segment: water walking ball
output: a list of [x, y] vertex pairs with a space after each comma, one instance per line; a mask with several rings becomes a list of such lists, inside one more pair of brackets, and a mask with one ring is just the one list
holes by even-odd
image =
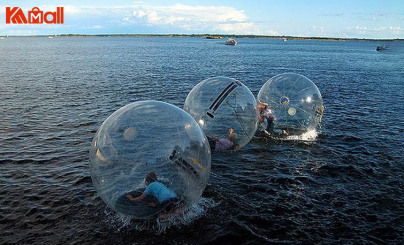
[[89, 160], [91, 177], [96, 190], [99, 195], [107, 205], [116, 211], [140, 219], [154, 218], [165, 208], [161, 206], [152, 207], [149, 203], [157, 203], [152, 194], [141, 201], [130, 201], [126, 195], [131, 194], [134, 198], [141, 195], [146, 187], [145, 176], [153, 171], [157, 177], [157, 181], [163, 184], [177, 195], [178, 199], [183, 207], [191, 205], [200, 197], [207, 183], [210, 173], [211, 157], [209, 144], [203, 132], [193, 118], [183, 110], [167, 103], [155, 101], [138, 101], [125, 106], [116, 111], [106, 119], [96, 133], [91, 146]]
[[186, 99], [183, 109], [193, 116], [208, 137], [214, 136], [218, 138], [223, 138], [227, 139], [229, 136], [229, 130], [232, 129], [237, 136], [232, 149], [239, 149], [248, 143], [254, 135], [258, 126], [258, 116], [257, 103], [254, 96], [248, 88], [239, 81], [231, 78], [223, 77], [213, 77], [202, 81], [191, 90]]
[[309, 79], [305, 76], [293, 73], [285, 73], [273, 77], [266, 82], [262, 87], [259, 92], [257, 99], [265, 103], [269, 104], [268, 108], [276, 118], [275, 123], [275, 129], [285, 130], [291, 133], [303, 133], [315, 129], [317, 125], [321, 122], [322, 116], [324, 110], [322, 97], [320, 92], [316, 85]]

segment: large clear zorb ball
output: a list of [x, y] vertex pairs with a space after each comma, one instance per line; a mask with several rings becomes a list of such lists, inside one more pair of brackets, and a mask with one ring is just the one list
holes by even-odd
[[305, 76], [293, 73], [285, 73], [273, 77], [266, 82], [259, 91], [257, 99], [269, 104], [269, 108], [276, 118], [275, 123], [275, 129], [285, 130], [293, 134], [298, 134], [306, 132], [310, 130], [314, 130], [321, 121], [322, 115], [324, 110], [322, 97], [320, 92], [316, 85], [309, 79]]
[[201, 195], [207, 183], [210, 174], [211, 158], [209, 144], [205, 135], [196, 122], [189, 114], [177, 107], [163, 102], [153, 101], [140, 101], [125, 106], [116, 111], [106, 119], [96, 133], [91, 146], [89, 161], [92, 180], [97, 192], [107, 205], [116, 211], [140, 219], [154, 218], [165, 207], [150, 207], [149, 202], [156, 202], [152, 194], [140, 202], [129, 201], [126, 194], [130, 194], [134, 197], [140, 196], [146, 188], [145, 177], [148, 173], [153, 172], [157, 175], [157, 180], [175, 193], [185, 206], [193, 204]]
[[226, 77], [213, 77], [202, 81], [191, 90], [186, 99], [183, 109], [193, 116], [208, 137], [212, 135], [218, 138], [228, 139], [229, 135], [229, 129], [233, 129], [237, 136], [232, 149], [239, 149], [246, 145], [253, 137], [258, 127], [258, 116], [257, 103], [254, 96], [248, 88], [238, 80]]

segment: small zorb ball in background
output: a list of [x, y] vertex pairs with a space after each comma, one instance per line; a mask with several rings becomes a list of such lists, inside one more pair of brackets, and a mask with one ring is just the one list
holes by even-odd
[[309, 79], [305, 76], [293, 73], [285, 73], [273, 77], [266, 82], [262, 87], [259, 92], [257, 99], [269, 104], [269, 108], [276, 118], [275, 123], [275, 129], [285, 130], [293, 134], [298, 134], [306, 132], [310, 130], [314, 130], [321, 121], [322, 115], [324, 110], [322, 97], [320, 92], [316, 85]]
[[257, 103], [254, 96], [248, 88], [239, 81], [231, 78], [223, 77], [213, 77], [202, 81], [191, 90], [186, 99], [183, 109], [193, 116], [207, 136], [210, 138], [211, 134], [218, 138], [222, 138], [227, 139], [229, 135], [229, 129], [233, 129], [237, 136], [232, 149], [239, 149], [248, 143], [254, 135], [258, 126], [258, 118]]
[[167, 103], [155, 101], [140, 101], [125, 106], [116, 111], [105, 120], [95, 135], [90, 151], [90, 170], [93, 183], [98, 193], [107, 205], [116, 211], [140, 219], [155, 218], [161, 211], [161, 207], [152, 207], [148, 204], [154, 201], [152, 195], [148, 195], [148, 198], [138, 202], [129, 201], [126, 194], [130, 194], [134, 197], [140, 196], [145, 189], [145, 176], [152, 171], [157, 175], [157, 180], [165, 185], [179, 197], [184, 207], [193, 204], [201, 195], [209, 179], [211, 159], [209, 144], [203, 132], [193, 118], [183, 110]]

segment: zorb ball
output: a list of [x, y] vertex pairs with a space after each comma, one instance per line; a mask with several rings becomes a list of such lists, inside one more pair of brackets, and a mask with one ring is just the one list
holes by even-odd
[[258, 116], [257, 103], [254, 96], [248, 88], [239, 81], [231, 78], [223, 77], [213, 77], [202, 81], [191, 90], [186, 99], [183, 109], [193, 116], [207, 136], [210, 138], [211, 134], [218, 138], [222, 138], [227, 139], [229, 135], [229, 129], [233, 129], [237, 136], [232, 149], [239, 149], [248, 143], [254, 135], [258, 126]]
[[151, 194], [141, 201], [130, 201], [126, 195], [130, 194], [134, 197], [140, 196], [146, 188], [145, 177], [148, 173], [154, 172], [157, 176], [157, 181], [163, 184], [177, 195], [183, 206], [192, 205], [201, 195], [207, 183], [210, 174], [211, 158], [209, 143], [203, 132], [193, 118], [183, 110], [167, 103], [155, 101], [139, 101], [125, 106], [116, 111], [106, 119], [96, 133], [91, 146], [89, 160], [91, 177], [95, 188], [99, 195], [108, 206], [118, 212], [132, 216], [138, 219], [146, 219], [156, 217], [164, 207], [153, 207], [149, 204], [156, 201]]
[[306, 132], [310, 130], [314, 130], [321, 121], [322, 115], [324, 110], [322, 97], [320, 92], [316, 85], [309, 79], [305, 76], [293, 73], [284, 73], [271, 78], [263, 85], [258, 94], [257, 99], [269, 104], [268, 109], [270, 109], [276, 118], [275, 123], [275, 129], [285, 130], [293, 134], [298, 134]]

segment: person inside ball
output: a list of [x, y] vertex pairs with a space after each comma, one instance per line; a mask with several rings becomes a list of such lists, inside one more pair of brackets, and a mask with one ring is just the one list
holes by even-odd
[[227, 139], [217, 137], [212, 134], [210, 134], [211, 139], [209, 141], [211, 149], [218, 152], [223, 151], [236, 149], [237, 147], [236, 141], [237, 137], [237, 135], [234, 131], [234, 129], [230, 128], [229, 130], [229, 134]]
[[[266, 118], [267, 122], [267, 125], [265, 130], [270, 134], [280, 134], [274, 131], [274, 122], [276, 119], [275, 115], [272, 112], [268, 107], [269, 106], [268, 103], [263, 102], [260, 100], [258, 100], [259, 120], [260, 123], [263, 123]], [[283, 136], [288, 136], [288, 134], [286, 130], [283, 130], [282, 133]]]
[[158, 202], [150, 202], [149, 205], [157, 208], [162, 209], [158, 217], [160, 218], [164, 218], [177, 211], [176, 209], [180, 203], [180, 199], [175, 192], [171, 190], [166, 186], [162, 183], [158, 181], [157, 176], [154, 172], [149, 172], [145, 178], [145, 182], [147, 187], [143, 193], [139, 196], [135, 198], [130, 194], [127, 195], [127, 198], [132, 202], [137, 202], [141, 201], [147, 197], [148, 195], [152, 195], [156, 198]]

